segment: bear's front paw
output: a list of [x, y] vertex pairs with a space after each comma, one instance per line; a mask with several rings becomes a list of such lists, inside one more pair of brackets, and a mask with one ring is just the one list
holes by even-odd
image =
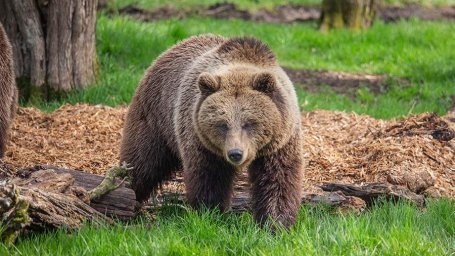
[[255, 214], [255, 219], [256, 221], [262, 228], [269, 229], [274, 233], [279, 230], [289, 230], [290, 227], [294, 224], [295, 224], [297, 217], [297, 213], [292, 213], [288, 212], [284, 213], [277, 213], [273, 214], [267, 213], [259, 213], [259, 212]]

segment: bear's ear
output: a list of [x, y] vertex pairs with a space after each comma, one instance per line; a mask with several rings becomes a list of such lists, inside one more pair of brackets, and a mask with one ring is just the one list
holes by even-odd
[[219, 89], [219, 83], [216, 78], [211, 75], [212, 74], [206, 73], [205, 72], [201, 74], [198, 79], [198, 86], [201, 93], [206, 94], [211, 94], [215, 92]]
[[255, 76], [253, 82], [253, 89], [254, 89], [258, 91], [263, 92], [267, 94], [270, 94], [274, 92], [276, 88], [276, 80], [274, 76], [270, 73], [266, 72], [262, 73], [260, 73]]

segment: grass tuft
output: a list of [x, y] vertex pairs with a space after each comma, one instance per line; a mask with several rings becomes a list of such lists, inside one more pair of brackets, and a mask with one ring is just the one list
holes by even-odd
[[19, 241], [15, 248], [8, 249], [0, 245], [0, 255], [111, 255], [115, 254], [128, 255], [219, 255], [364, 255], [448, 255], [455, 251], [455, 201], [446, 199], [429, 202], [425, 210], [420, 210], [410, 204], [403, 202], [396, 203], [381, 202], [365, 213], [360, 215], [353, 214], [341, 215], [324, 206], [302, 207], [297, 224], [288, 232], [282, 232], [274, 235], [257, 227], [249, 213], [223, 215], [216, 211], [206, 211], [198, 212], [188, 209], [175, 208], [176, 214], [170, 213], [171, 209], [158, 213], [156, 223], [148, 223], [141, 219], [127, 225], [119, 223], [113, 226], [97, 227], [88, 224], [78, 231], [70, 232], [60, 230], [42, 235], [32, 235]]

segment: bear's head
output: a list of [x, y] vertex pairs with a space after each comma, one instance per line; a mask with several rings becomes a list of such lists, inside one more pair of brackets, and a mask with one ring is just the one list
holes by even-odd
[[263, 149], [272, 144], [277, 135], [283, 132], [283, 114], [279, 107], [284, 104], [279, 88], [278, 79], [273, 73], [265, 70], [243, 68], [242, 67], [216, 74], [202, 73], [197, 81], [201, 96], [195, 114], [195, 118], [198, 134], [204, 146], [236, 167], [240, 168], [252, 162]]

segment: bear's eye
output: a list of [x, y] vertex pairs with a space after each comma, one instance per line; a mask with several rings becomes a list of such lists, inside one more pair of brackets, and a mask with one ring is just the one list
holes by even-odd
[[216, 124], [216, 129], [223, 132], [224, 133], [228, 131], [228, 125], [225, 123], [218, 123], [220, 124]]
[[257, 123], [255, 122], [249, 121], [251, 122], [247, 122], [242, 125], [242, 128], [246, 130], [250, 130], [254, 129], [257, 125]]

